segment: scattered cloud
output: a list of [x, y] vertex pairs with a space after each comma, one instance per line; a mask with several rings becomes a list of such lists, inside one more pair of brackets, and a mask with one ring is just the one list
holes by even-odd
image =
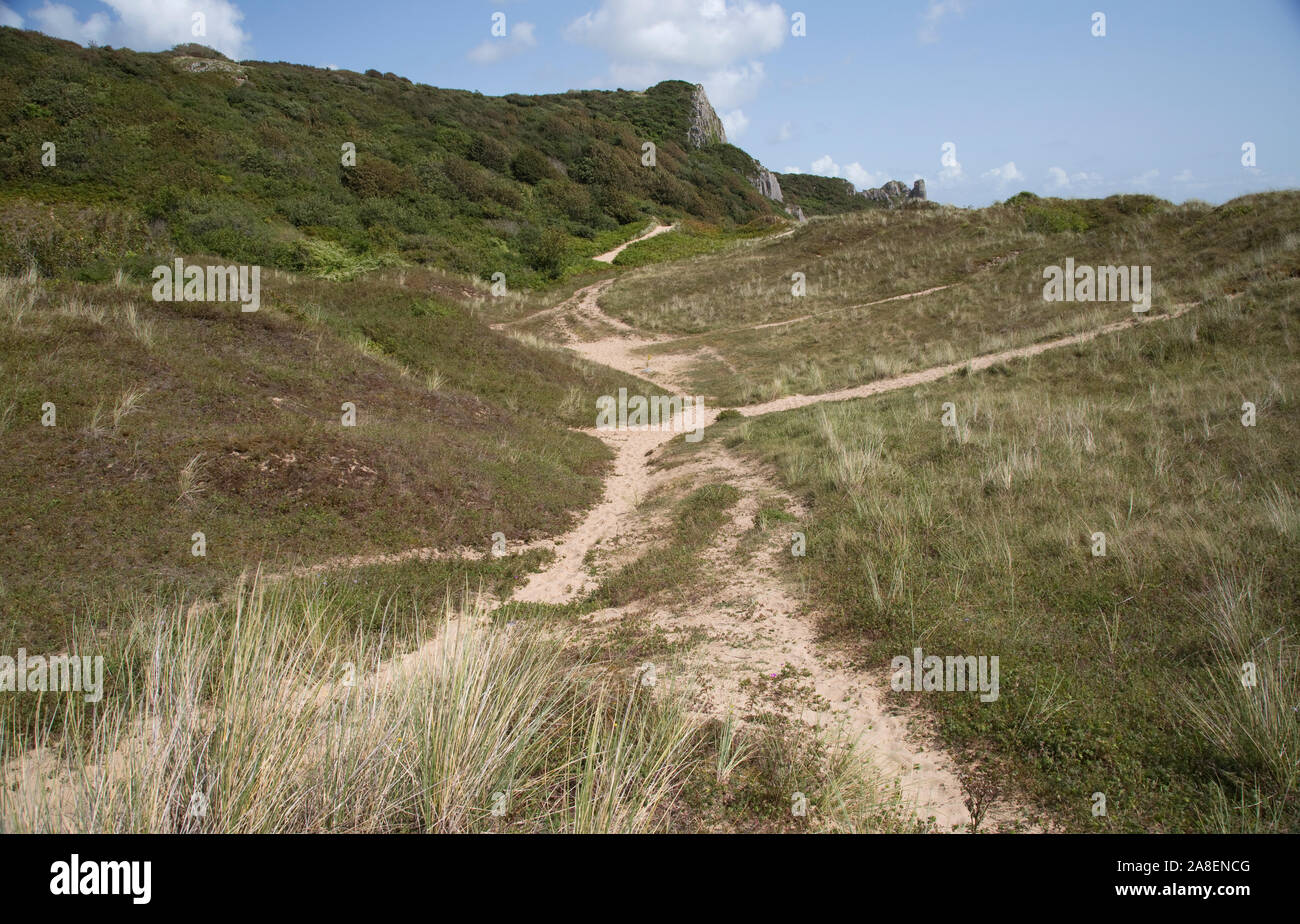
[[[42, 6], [29, 12], [30, 27], [52, 36], [72, 40], [84, 45], [89, 43], [127, 47], [141, 51], [156, 51], [191, 42], [207, 45], [234, 59], [242, 58], [250, 37], [240, 26], [244, 13], [229, 0], [99, 0], [112, 12], [96, 11], [82, 20], [76, 10], [67, 5], [46, 0]], [[200, 27], [203, 34], [195, 34]]]
[[762, 61], [751, 61], [741, 65], [715, 70], [705, 75], [702, 80], [710, 100], [716, 107], [731, 107], [752, 100], [766, 77], [765, 69]]
[[737, 108], [720, 114], [720, 118], [723, 123], [725, 132], [729, 140], [733, 141], [744, 134], [749, 124], [749, 120], [742, 109]]
[[505, 36], [489, 38], [473, 48], [467, 55], [470, 60], [480, 64], [492, 64], [519, 54], [537, 45], [534, 23], [522, 21], [509, 26]]
[[858, 188], [870, 188], [882, 185], [889, 180], [886, 175], [873, 173], [862, 167], [857, 161], [848, 165], [845, 169], [845, 177]]
[[1173, 182], [1184, 183], [1190, 183], [1194, 181], [1194, 175], [1190, 169], [1185, 169], [1173, 177]]
[[782, 124], [773, 135], [770, 140], [774, 143], [784, 143], [790, 141], [794, 135], [794, 129], [792, 123], [788, 121]]
[[[841, 177], [848, 180], [858, 188], [869, 188], [879, 186], [888, 181], [889, 177], [883, 173], [874, 173], [868, 170], [856, 161], [843, 167], [828, 154], [812, 162], [810, 172], [814, 174], [833, 177]], [[789, 169], [785, 172], [803, 172]]]
[[1076, 187], [1093, 185], [1100, 182], [1102, 178], [1100, 174], [1083, 171], [1072, 174], [1058, 166], [1048, 167], [1048, 188], [1058, 190]]
[[937, 42], [939, 38], [938, 33], [938, 27], [943, 20], [953, 14], [960, 15], [964, 13], [965, 7], [965, 0], [931, 0], [923, 16], [922, 24], [918, 32], [919, 41], [926, 44]]
[[1145, 188], [1151, 185], [1153, 181], [1159, 177], [1160, 173], [1159, 169], [1152, 169], [1132, 178], [1128, 182], [1132, 185]]
[[715, 108], [732, 110], [755, 98], [766, 76], [760, 57], [781, 47], [788, 32], [788, 20], [780, 4], [749, 0], [602, 0], [600, 7], [575, 19], [564, 32], [567, 39], [604, 51], [611, 60], [608, 74], [597, 82], [609, 86], [645, 87], [671, 77], [702, 82]]
[[804, 171], [800, 168], [796, 166], [788, 166], [781, 172], [788, 174], [802, 174]]
[[982, 174], [982, 178], [992, 180], [1001, 185], [1016, 181], [1024, 180], [1025, 176], [1016, 166], [1013, 160], [999, 167], [996, 167]]
[[811, 172], [815, 174], [827, 176], [838, 177], [840, 170], [839, 165], [835, 163], [831, 156], [828, 154], [812, 162], [811, 167]]
[[23, 24], [23, 19], [19, 14], [4, 4], [0, 2], [0, 26], [7, 26], [17, 28], [21, 28]]

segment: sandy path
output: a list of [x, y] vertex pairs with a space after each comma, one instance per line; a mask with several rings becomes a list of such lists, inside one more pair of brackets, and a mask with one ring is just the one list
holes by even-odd
[[[812, 724], [842, 727], [891, 779], [897, 779], [920, 818], [932, 818], [944, 832], [969, 820], [953, 760], [940, 749], [925, 746], [912, 729], [924, 721], [914, 710], [901, 708], [884, 687], [821, 646], [798, 598], [780, 578], [775, 558], [787, 550], [784, 536], [769, 544], [752, 561], [740, 567], [725, 547], [708, 553], [724, 571], [725, 597], [652, 613], [647, 620], [671, 630], [698, 629], [705, 633], [704, 653], [694, 667], [711, 689], [708, 709], [714, 714], [738, 710], [746, 697], [740, 681], [757, 673], [777, 674], [787, 665], [806, 674], [821, 707], [805, 707], [799, 717]], [[591, 432], [615, 446], [618, 454], [602, 500], [575, 529], [556, 541], [557, 558], [513, 595], [516, 600], [557, 603], [574, 600], [597, 582], [587, 567], [587, 554], [636, 528], [638, 504], [668, 480], [683, 478], [683, 472], [653, 473], [647, 458], [677, 434], [671, 430]], [[637, 336], [634, 328], [601, 312], [597, 299], [610, 280], [575, 292], [559, 318], [558, 333], [571, 349], [590, 360], [670, 386], [679, 384], [681, 367], [692, 358], [682, 354], [677, 364], [648, 373], [638, 350], [659, 342]], [[818, 395], [796, 395], [738, 409], [744, 416], [761, 416], [824, 402], [863, 397], [934, 381], [968, 368], [978, 371], [999, 362], [1032, 356], [1146, 323], [1180, 316], [1191, 306], [1179, 305], [1163, 316], [1140, 315], [1082, 333]], [[773, 480], [706, 439], [706, 455], [743, 494], [732, 528], [724, 531], [723, 545], [734, 545], [753, 523], [760, 494], [786, 496]], [[612, 335], [589, 341], [578, 339], [569, 320], [580, 320], [585, 327], [610, 330]], [[1024, 813], [1003, 807], [992, 814], [991, 823], [1007, 822]], [[596, 623], [622, 615], [626, 608], [591, 616]], [[883, 301], [925, 295], [939, 287]], [[718, 412], [709, 409], [703, 418], [711, 424]]]
[[675, 229], [677, 225], [665, 225], [657, 223], [653, 228], [603, 254], [593, 257], [595, 261], [612, 264], [618, 255], [631, 245], [657, 236]]
[[[911, 729], [922, 721], [916, 712], [888, 702], [888, 694], [867, 677], [823, 649], [797, 597], [780, 576], [775, 556], [788, 552], [787, 537], [774, 534], [752, 562], [737, 562], [733, 548], [754, 523], [760, 496], [786, 496], [774, 482], [705, 437], [703, 457], [744, 493], [731, 528], [722, 530], [722, 548], [708, 551], [727, 591], [721, 598], [698, 600], [690, 606], [657, 611], [643, 619], [668, 631], [701, 630], [706, 641], [690, 668], [708, 690], [704, 711], [712, 715], [743, 714], [748, 694], [742, 681], [779, 673], [788, 666], [807, 676], [819, 705], [799, 707], [794, 716], [810, 724], [841, 729], [889, 780], [895, 780], [920, 819], [933, 819], [942, 832], [969, 821], [953, 761], [941, 750], [926, 746]], [[597, 580], [587, 568], [588, 552], [616, 542], [622, 536], [637, 529], [638, 505], [667, 482], [682, 479], [682, 471], [653, 472], [647, 457], [678, 434], [668, 431], [590, 431], [618, 449], [614, 469], [608, 479], [604, 498], [575, 529], [556, 541], [557, 558], [515, 593], [514, 600], [561, 604], [575, 599], [595, 586]], [[645, 360], [631, 353], [650, 342], [632, 335], [633, 328], [602, 313], [596, 300], [609, 281], [580, 290], [566, 307], [586, 323], [602, 323], [623, 334], [586, 342], [576, 339], [566, 319], [558, 325], [569, 347], [589, 360], [639, 375]], [[589, 616], [595, 625], [624, 615], [625, 607]], [[662, 369], [654, 378], [661, 384], [673, 384], [672, 370]], [[993, 824], [1014, 820], [1004, 809], [992, 819]], [[718, 411], [707, 409], [703, 418], [711, 424]]]
[[592, 433], [618, 448], [613, 470], [607, 478], [605, 496], [584, 518], [578, 526], [555, 542], [556, 558], [542, 570], [532, 574], [525, 585], [515, 592], [512, 599], [529, 602], [562, 603], [574, 599], [594, 586], [594, 579], [588, 572], [585, 563], [587, 553], [601, 543], [618, 535], [621, 526], [634, 515], [638, 502], [650, 494], [657, 480], [650, 472], [646, 458], [652, 451], [678, 434], [671, 431], [596, 431]]
[[[782, 579], [776, 557], [788, 553], [787, 537], [774, 530], [765, 545], [749, 561], [739, 562], [734, 547], [755, 522], [760, 496], [782, 496], [790, 507], [798, 507], [770, 477], [706, 438], [696, 465], [708, 464], [743, 492], [730, 529], [722, 529], [719, 545], [705, 553], [721, 575], [722, 595], [647, 615], [647, 621], [668, 630], [701, 630], [705, 637], [701, 655], [690, 666], [708, 689], [706, 709], [714, 714], [743, 709], [748, 695], [741, 681], [759, 674], [776, 675], [787, 665], [806, 676], [816, 697], [796, 713], [809, 724], [842, 727], [889, 779], [896, 779], [920, 818], [932, 818], [943, 832], [969, 821], [954, 761], [940, 749], [927, 746], [914, 730], [925, 721], [915, 710], [901, 706], [880, 683], [821, 645], [796, 593]], [[685, 476], [681, 470], [653, 471], [648, 457], [686, 428], [677, 420], [662, 430], [588, 431], [616, 449], [615, 461], [602, 499], [575, 528], [556, 539], [516, 546], [512, 552], [543, 545], [556, 550], [556, 558], [515, 592], [513, 600], [558, 604], [573, 600], [593, 588], [597, 580], [588, 567], [589, 552], [617, 545], [621, 537], [642, 533], [638, 505], [665, 484]], [[673, 364], [646, 371], [646, 359], [633, 353], [658, 341], [638, 337], [634, 328], [601, 312], [597, 300], [611, 279], [583, 288], [562, 304], [544, 313], [556, 315], [558, 337], [585, 359], [649, 379], [669, 389], [680, 385], [682, 367], [694, 357], [682, 353]], [[1082, 333], [818, 395], [796, 395], [737, 409], [747, 417], [760, 416], [823, 402], [863, 397], [934, 381], [969, 367], [978, 371], [999, 362], [1036, 355], [1141, 324], [1179, 316], [1191, 306], [1179, 304], [1168, 315], [1135, 317]], [[438, 550], [411, 550], [391, 555], [342, 559], [311, 566], [308, 572], [417, 557], [449, 557]], [[385, 668], [391, 671], [426, 660], [441, 642], [434, 639]], [[584, 342], [573, 329], [573, 322], [611, 335]], [[992, 824], [1011, 821], [1024, 813], [1004, 806], [993, 813]], [[629, 607], [588, 616], [593, 626], [624, 614]], [[714, 422], [718, 410], [708, 409], [702, 417], [705, 424]], [[924, 295], [932, 289], [888, 300]], [[467, 549], [470, 558], [484, 553]]]
[[[716, 443], [704, 443], [700, 459], [670, 473], [674, 479], [695, 475], [692, 480], [725, 481], [743, 492], [729, 526], [720, 531], [719, 544], [705, 553], [720, 588], [686, 605], [672, 605], [636, 613], [639, 623], [658, 626], [671, 634], [701, 632], [705, 640], [687, 656], [681, 668], [704, 686], [699, 709], [709, 716], [744, 715], [755, 707], [751, 699], [754, 681], [794, 670], [803, 693], [779, 710], [791, 718], [845, 735], [888, 781], [897, 781], [902, 796], [919, 819], [933, 819], [939, 831], [947, 832], [970, 821], [953, 762], [939, 749], [926, 747], [911, 729], [920, 718], [841, 656], [818, 642], [816, 630], [797, 594], [782, 576], [782, 560], [790, 558], [789, 531], [769, 529], [751, 555], [740, 550], [741, 543], [754, 527], [760, 508], [779, 498], [785, 509], [806, 515], [795, 500], [775, 485], [772, 478]], [[623, 618], [625, 609], [597, 612], [589, 618], [595, 625]], [[1014, 820], [1014, 815], [999, 805], [992, 814], [990, 826]]]
[[1185, 313], [1190, 306], [1180, 305], [1174, 307], [1169, 313], [1152, 317], [1142, 314], [1078, 334], [974, 358], [970, 360], [930, 368], [890, 378], [819, 394], [786, 396], [769, 402], [737, 407], [738, 411], [745, 416], [752, 417], [785, 411], [819, 403], [840, 401], [869, 396], [938, 380], [966, 368], [972, 371], [980, 371], [1000, 362], [1029, 357], [1051, 350], [1086, 342], [1103, 335], [1134, 327], [1140, 324], [1173, 319]]

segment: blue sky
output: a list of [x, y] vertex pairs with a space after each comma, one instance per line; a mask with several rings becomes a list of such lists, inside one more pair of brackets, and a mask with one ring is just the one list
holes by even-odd
[[[845, 176], [862, 189], [890, 179], [925, 177], [931, 199], [980, 206], [1026, 189], [1047, 195], [1098, 196], [1119, 192], [1148, 192], [1177, 201], [1195, 197], [1217, 203], [1248, 192], [1300, 186], [1300, 0], [1124, 0], [894, 0], [890, 2], [791, 0], [460, 0], [453, 2], [318, 0], [297, 3], [258, 0], [0, 0], [0, 22], [79, 41], [152, 50], [199, 39], [238, 58], [396, 72], [418, 82], [496, 94], [590, 88], [641, 88], [670, 76], [704, 83], [733, 140], [771, 168]], [[191, 38], [193, 12], [203, 12], [207, 37]], [[506, 36], [492, 36], [493, 14], [504, 14]], [[1255, 166], [1242, 165], [1242, 145], [1255, 145]], [[807, 35], [791, 34], [795, 13], [803, 13]], [[1093, 35], [1096, 12], [1105, 13], [1105, 36]]]

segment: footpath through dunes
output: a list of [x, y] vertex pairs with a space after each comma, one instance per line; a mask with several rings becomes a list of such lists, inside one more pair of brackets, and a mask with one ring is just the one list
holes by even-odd
[[664, 225], [657, 222], [653, 227], [640, 235], [614, 248], [607, 252], [591, 258], [598, 262], [612, 264], [619, 254], [632, 245], [675, 229], [676, 225]]
[[[640, 504], [689, 479], [711, 478], [738, 488], [742, 494], [726, 528], [702, 554], [708, 562], [713, 588], [687, 603], [644, 609], [639, 601], [584, 616], [584, 624], [596, 632], [632, 613], [640, 625], [670, 633], [697, 632], [705, 639], [685, 663], [691, 680], [704, 690], [702, 708], [713, 716], [746, 708], [755, 675], [807, 677], [808, 695], [791, 713], [810, 724], [843, 730], [898, 787], [921, 819], [932, 819], [939, 830], [948, 832], [970, 820], [956, 760], [926, 742], [920, 713], [893, 705], [880, 679], [866, 674], [816, 640], [815, 617], [783, 575], [780, 557], [789, 553], [786, 536], [772, 530], [758, 550], [737, 554], [738, 537], [753, 530], [761, 498], [779, 497], [789, 509], [799, 505], [767, 474], [707, 437], [687, 462], [670, 468], [653, 465], [659, 450], [681, 433], [714, 423], [720, 410], [706, 407], [686, 422], [684, 409], [660, 429], [587, 430], [615, 449], [615, 462], [605, 481], [602, 499], [575, 527], [558, 537], [510, 547], [511, 553], [546, 547], [554, 551], [554, 559], [532, 575], [511, 597], [512, 601], [562, 605], [582, 598], [599, 585], [591, 555], [651, 540]], [[681, 394], [686, 365], [708, 354], [708, 347], [655, 360], [653, 369], [639, 351], [658, 342], [601, 310], [597, 299], [613, 281], [606, 279], [580, 289], [561, 304], [524, 320], [545, 320], [545, 334], [591, 362], [642, 377], [662, 389]], [[875, 395], [1071, 345], [1153, 321], [1178, 317], [1192, 306], [1177, 305], [1167, 314], [1150, 317], [1140, 315], [1086, 332], [816, 395], [796, 395], [736, 409], [752, 418], [820, 403]], [[295, 574], [424, 557], [483, 557], [482, 551], [413, 549], [387, 555], [333, 560], [296, 570]], [[1023, 826], [1031, 813], [1022, 806], [1002, 805], [990, 814], [992, 825]], [[427, 660], [442, 642], [435, 638], [384, 668], [386, 674]]]
[[[687, 428], [679, 414], [668, 427], [657, 430], [592, 431], [617, 449], [615, 467], [606, 482], [604, 499], [574, 529], [555, 541], [556, 558], [515, 592], [513, 600], [559, 604], [578, 599], [598, 584], [588, 564], [590, 554], [643, 534], [639, 504], [678, 482], [708, 475], [742, 491], [730, 525], [706, 552], [713, 585], [720, 588], [688, 603], [641, 611], [638, 602], [599, 611], [583, 620], [594, 629], [617, 622], [634, 610], [638, 624], [671, 633], [700, 632], [705, 641], [687, 661], [690, 680], [705, 690], [702, 709], [714, 717], [745, 710], [755, 677], [803, 677], [808, 687], [806, 699], [791, 709], [795, 718], [843, 733], [892, 781], [921, 820], [932, 819], [939, 831], [952, 831], [970, 820], [955, 762], [941, 750], [929, 746], [913, 730], [922, 720], [915, 712], [891, 708], [881, 687], [816, 641], [816, 630], [797, 593], [782, 575], [779, 556], [788, 554], [787, 537], [774, 530], [753, 555], [737, 555], [738, 537], [752, 530], [762, 498], [781, 497], [786, 506], [798, 506], [770, 477], [707, 438], [689, 465], [661, 471], [651, 465], [657, 450]], [[681, 385], [673, 365], [647, 371], [632, 351], [647, 343], [627, 325], [603, 314], [596, 301], [610, 280], [581, 289], [556, 312], [551, 332], [585, 359], [644, 376], [662, 388], [675, 389]], [[992, 824], [1010, 825], [1022, 822], [1027, 813], [1003, 808], [993, 813]], [[705, 409], [692, 425], [709, 425], [717, 418], [718, 409]], [[598, 340], [579, 340], [574, 328], [602, 331]]]
[[[758, 674], [776, 676], [790, 668], [809, 678], [813, 695], [799, 716], [810, 723], [840, 727], [864, 747], [876, 766], [895, 778], [921, 818], [933, 818], [939, 830], [948, 830], [969, 820], [956, 762], [942, 751], [926, 745], [913, 729], [924, 724], [917, 712], [889, 709], [884, 687], [817, 642], [815, 628], [798, 595], [782, 577], [777, 557], [788, 552], [783, 537], [773, 535], [757, 556], [741, 562], [729, 549], [754, 523], [759, 497], [781, 496], [788, 505], [797, 506], [770, 476], [706, 439], [693, 463], [664, 471], [651, 465], [657, 451], [686, 428], [678, 418], [660, 430], [591, 431], [616, 448], [617, 458], [602, 500], [574, 529], [555, 541], [556, 559], [532, 576], [514, 595], [514, 600], [559, 604], [580, 598], [598, 584], [589, 564], [590, 553], [644, 532], [637, 508], [642, 501], [704, 468], [743, 492], [730, 528], [706, 553], [724, 594], [709, 594], [693, 603], [637, 612], [637, 619], [674, 633], [689, 628], [703, 632], [706, 641], [691, 668], [709, 686], [713, 715], [743, 706], [745, 679]], [[708, 348], [647, 368], [640, 350], [659, 341], [641, 337], [633, 327], [602, 312], [597, 300], [613, 280], [604, 280], [580, 290], [553, 311], [546, 331], [587, 360], [646, 378], [661, 388], [681, 393], [683, 367]], [[1192, 306], [1186, 303], [1153, 318], [1142, 314], [1089, 331], [817, 395], [796, 395], [736, 409], [752, 418], [820, 403], [875, 395], [1071, 345], [1153, 321], [1178, 317]], [[595, 613], [589, 619], [593, 625], [616, 621], [638, 607], [636, 603]], [[1029, 812], [1004, 806], [992, 816], [993, 824], [1023, 823]], [[719, 411], [709, 407], [692, 424], [712, 424]]]
[[1104, 335], [1132, 328], [1140, 324], [1175, 319], [1191, 308], [1191, 303], [1173, 306], [1170, 312], [1158, 315], [1135, 314], [1130, 318], [1087, 331], [1052, 340], [975, 357], [964, 361], [951, 363], [833, 391], [811, 395], [792, 395], [757, 404], [739, 406], [735, 409], [744, 416], [753, 417], [795, 409], [814, 404], [841, 401], [870, 396], [935, 381], [963, 370], [980, 371], [1000, 363], [1034, 356], [1047, 351], [1083, 343]]

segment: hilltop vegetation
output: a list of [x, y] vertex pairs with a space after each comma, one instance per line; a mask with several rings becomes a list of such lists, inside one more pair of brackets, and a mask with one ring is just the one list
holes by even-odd
[[806, 174], [777, 174], [786, 204], [799, 206], [807, 216], [839, 214], [882, 208], [881, 204], [873, 202], [858, 193], [851, 182], [846, 179]]
[[[173, 249], [291, 270], [364, 269], [388, 262], [423, 264], [487, 278], [499, 271], [519, 287], [587, 265], [587, 258], [634, 235], [649, 217], [688, 216], [724, 228], [782, 212], [746, 182], [756, 166], [745, 152], [723, 143], [692, 150], [687, 141], [692, 85], [670, 80], [641, 92], [575, 91], [557, 95], [496, 97], [418, 85], [391, 73], [334, 71], [283, 63], [229, 62], [212, 50], [190, 45], [159, 54], [89, 47], [0, 27], [0, 270], [17, 274], [34, 262], [42, 273], [104, 274], [120, 267], [140, 276]], [[57, 166], [40, 164], [44, 142], [56, 144]], [[657, 166], [642, 166], [643, 143], [657, 146]], [[342, 166], [342, 145], [355, 144], [355, 167]]]
[[[1176, 205], [1148, 196], [1115, 196], [1102, 200], [1060, 200], [1023, 194], [980, 211], [941, 206], [870, 211], [807, 224], [791, 236], [671, 265], [641, 267], [601, 296], [604, 310], [643, 329], [677, 337], [647, 351], [651, 356], [712, 348], [721, 359], [692, 367], [690, 389], [728, 404], [756, 403], [791, 394], [812, 394], [1096, 327], [1131, 315], [1129, 304], [1043, 301], [1043, 269], [1071, 257], [1080, 265], [1150, 265], [1154, 271], [1153, 315], [1211, 293], [1239, 290], [1262, 260], [1286, 247], [1300, 218], [1300, 195], [1282, 193], [1244, 197], [1216, 208], [1200, 203]], [[806, 295], [792, 294], [792, 277], [804, 273]]]

